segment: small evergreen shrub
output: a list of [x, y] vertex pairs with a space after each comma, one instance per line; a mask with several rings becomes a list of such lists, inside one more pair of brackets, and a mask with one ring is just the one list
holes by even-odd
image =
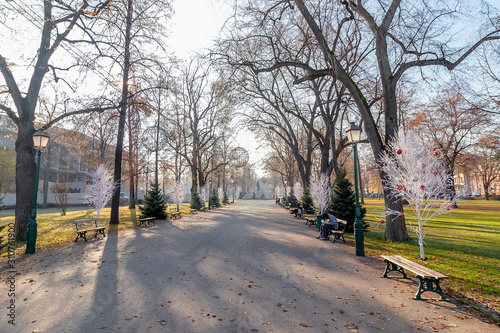
[[166, 219], [166, 215], [165, 210], [167, 205], [166, 200], [159, 188], [159, 184], [155, 183], [152, 183], [144, 198], [144, 205], [139, 207], [141, 212], [140, 218], [151, 217], [155, 217], [158, 219]]
[[[347, 221], [346, 232], [353, 232], [355, 219], [355, 194], [352, 188], [353, 186], [346, 177], [346, 169], [339, 169], [336, 175], [334, 191], [332, 197], [329, 207], [329, 213], [340, 219]], [[361, 219], [365, 216], [367, 208], [361, 207]], [[367, 228], [367, 224], [363, 222], [364, 228], [365, 230]]]
[[304, 211], [307, 214], [313, 214], [314, 212], [314, 205], [312, 197], [311, 197], [309, 189], [306, 186], [304, 189], [304, 192], [301, 200], [303, 205]]

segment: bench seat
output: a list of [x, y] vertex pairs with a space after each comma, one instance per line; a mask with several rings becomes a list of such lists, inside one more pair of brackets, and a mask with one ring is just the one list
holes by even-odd
[[179, 210], [178, 212], [176, 208], [170, 208], [170, 214], [175, 220], [178, 216], [180, 219], [181, 215], [179, 214], [181, 214]]
[[139, 219], [139, 224], [138, 226], [144, 225], [145, 226], [150, 224], [151, 223], [155, 225], [155, 221], [156, 217], [145, 217], [147, 218], [143, 218]]
[[329, 235], [327, 236], [333, 235], [333, 238], [332, 243], [336, 242], [336, 240], [342, 240], [345, 244], [344, 233], [346, 228], [347, 222], [347, 221], [341, 219], [337, 219], [337, 220], [339, 224], [339, 229], [337, 230], [330, 230], [329, 228]]
[[381, 257], [385, 260], [386, 266], [384, 273], [382, 277], [387, 278], [387, 273], [394, 271], [400, 272], [403, 276], [403, 278], [407, 278], [405, 270], [414, 273], [419, 280], [419, 286], [416, 294], [412, 299], [421, 300], [421, 294], [426, 291], [430, 291], [438, 293], [444, 302], [446, 298], [440, 286], [440, 280], [448, 278], [449, 277], [445, 275], [413, 262], [407, 259], [397, 255], [387, 256], [389, 255], [382, 255]]
[[[95, 231], [94, 237], [97, 237], [98, 234], [102, 234], [104, 238], [105, 236], [106, 238], [105, 232], [104, 234], [105, 227], [101, 226], [98, 225], [98, 220], [97, 218], [95, 219], [77, 220], [73, 222], [75, 225], [77, 235], [75, 241], [76, 242], [77, 242], [79, 238], [83, 238], [87, 243], [86, 233], [91, 231]], [[85, 225], [85, 229], [81, 229], [83, 225], [84, 227]], [[79, 225], [80, 223], [80, 227], [79, 229]]]

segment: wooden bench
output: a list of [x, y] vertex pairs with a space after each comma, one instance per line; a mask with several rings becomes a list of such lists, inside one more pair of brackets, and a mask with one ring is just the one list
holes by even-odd
[[421, 300], [421, 294], [426, 291], [430, 291], [438, 293], [443, 301], [447, 300], [440, 286], [440, 280], [448, 278], [448, 276], [442, 274], [397, 255], [390, 256], [382, 255], [381, 257], [385, 260], [386, 266], [384, 273], [382, 277], [386, 279], [388, 272], [397, 271], [403, 274], [403, 278], [407, 278], [405, 271], [406, 270], [414, 273], [419, 280], [419, 286], [416, 294], [412, 299]]
[[342, 239], [342, 240], [345, 244], [344, 234], [345, 228], [346, 230], [347, 221], [340, 219], [337, 218], [338, 224], [339, 222], [339, 227], [337, 230], [333, 230], [329, 229], [328, 232], [328, 236], [332, 235], [334, 236], [332, 242], [333, 243], [337, 241], [335, 240], [339, 240]]
[[[105, 228], [106, 227], [98, 226], [98, 219], [96, 218], [97, 219], [77, 220], [73, 222], [75, 224], [77, 236], [75, 240], [76, 243], [79, 238], [83, 238], [87, 243], [86, 233], [90, 231], [95, 231], [95, 233], [94, 238], [95, 236], [96, 238], [99, 233], [103, 235], [104, 237], [106, 236], [104, 232]], [[80, 223], [80, 227], [79, 229], [79, 225]], [[86, 228], [84, 229], [81, 228]]]
[[317, 219], [316, 218], [312, 218], [306, 217], [306, 225], [309, 226], [316, 226]]
[[155, 221], [156, 217], [145, 217], [147, 218], [143, 218], [139, 219], [139, 224], [138, 226], [144, 225], [145, 226], [151, 224], [149, 223], [153, 223], [155, 226]]
[[180, 219], [181, 215], [180, 214], [182, 213], [178, 212], [176, 208], [170, 208], [170, 214], [175, 220], [178, 216]]

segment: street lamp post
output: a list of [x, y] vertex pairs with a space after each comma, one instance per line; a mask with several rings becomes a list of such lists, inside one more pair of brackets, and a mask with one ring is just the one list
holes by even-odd
[[42, 131], [38, 131], [33, 134], [34, 149], [38, 149], [37, 156], [36, 174], [35, 181], [35, 185], [33, 201], [31, 216], [29, 224], [28, 223], [26, 254], [31, 254], [35, 253], [36, 246], [37, 230], [37, 226], [36, 217], [37, 213], [36, 209], [37, 203], [37, 198], [39, 178], [40, 161], [41, 151], [42, 148], [46, 148], [50, 137], [48, 134]]
[[361, 218], [361, 214], [359, 200], [358, 186], [357, 163], [357, 144], [360, 140], [361, 131], [361, 127], [352, 122], [349, 129], [346, 132], [349, 143], [353, 143], [354, 163], [355, 194], [355, 226], [354, 230], [355, 236], [355, 246], [356, 256], [365, 256], [364, 247], [364, 235], [363, 224]]

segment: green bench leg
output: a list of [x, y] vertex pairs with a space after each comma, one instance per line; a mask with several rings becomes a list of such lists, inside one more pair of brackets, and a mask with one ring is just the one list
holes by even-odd
[[414, 298], [412, 299], [418, 300], [422, 300], [421, 295], [422, 293], [426, 291], [430, 291], [438, 293], [441, 297], [442, 302], [443, 301], [447, 301], [447, 300], [440, 286], [440, 284], [439, 279], [425, 279], [419, 276], [417, 276], [419, 280], [419, 286], [416, 294]]
[[392, 271], [397, 271], [401, 273], [405, 279], [408, 278], [403, 268], [399, 267], [395, 264], [388, 262], [390, 261], [385, 260], [386, 264], [386, 267], [382, 277], [385, 278], [387, 278], [387, 274]]

